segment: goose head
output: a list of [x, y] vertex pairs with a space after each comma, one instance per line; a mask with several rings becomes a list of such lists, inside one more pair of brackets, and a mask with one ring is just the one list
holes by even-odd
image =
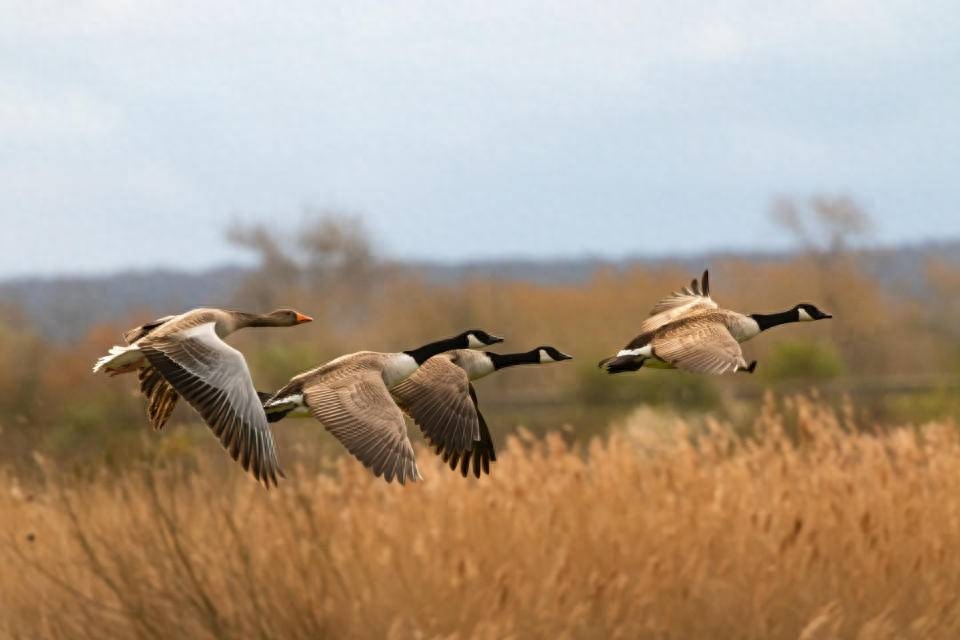
[[503, 338], [489, 334], [485, 331], [478, 329], [474, 329], [462, 333], [458, 338], [462, 343], [462, 348], [481, 349], [487, 346], [503, 342]]
[[798, 321], [812, 321], [832, 318], [833, 316], [830, 314], [820, 310], [815, 305], [807, 303], [802, 303], [795, 306], [793, 309], [797, 314]]
[[561, 361], [574, 359], [573, 357], [567, 354], [563, 353], [551, 346], [541, 346], [533, 350], [538, 353], [540, 363], [560, 362]]
[[292, 309], [283, 308], [275, 310], [262, 317], [270, 326], [292, 326], [304, 323], [311, 322], [313, 318]]

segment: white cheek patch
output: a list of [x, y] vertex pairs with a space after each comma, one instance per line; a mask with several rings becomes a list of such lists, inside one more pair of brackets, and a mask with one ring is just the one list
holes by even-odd
[[813, 319], [809, 314], [803, 307], [798, 310], [799, 321], [812, 321]]
[[478, 349], [487, 346], [482, 342], [471, 332], [468, 336], [468, 347], [472, 349]]
[[539, 354], [540, 362], [542, 363], [553, 362], [554, 360], [550, 356], [544, 349], [540, 349]]

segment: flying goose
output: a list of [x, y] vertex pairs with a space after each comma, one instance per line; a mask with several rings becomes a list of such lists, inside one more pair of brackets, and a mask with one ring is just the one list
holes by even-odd
[[833, 317], [811, 304], [803, 303], [785, 311], [771, 314], [744, 314], [720, 308], [710, 297], [708, 271], [704, 271], [701, 282], [693, 280], [690, 285], [659, 301], [641, 325], [639, 334], [623, 349], [615, 355], [600, 361], [599, 366], [604, 367], [611, 374], [637, 370], [646, 365], [661, 368], [674, 368], [698, 373], [719, 374], [739, 371], [754, 372], [756, 361], [747, 364], [739, 345], [772, 327], [786, 323], [827, 319]]
[[266, 417], [242, 354], [221, 339], [237, 330], [248, 327], [283, 327], [309, 322], [311, 318], [294, 310], [282, 309], [266, 314], [255, 314], [217, 309], [195, 309], [179, 315], [166, 316], [123, 333], [126, 346], [115, 346], [93, 366], [94, 373], [103, 371], [112, 376], [137, 371], [142, 393], [147, 397], [149, 420], [156, 430], [163, 427], [181, 395], [201, 416], [233, 458], [268, 487], [271, 482], [276, 485], [278, 475], [283, 477]]
[[362, 351], [339, 357], [317, 368], [297, 375], [264, 402], [263, 406], [271, 423], [294, 411], [305, 409], [341, 442], [347, 450], [378, 477], [382, 475], [387, 482], [397, 479], [400, 484], [421, 479], [402, 413], [389, 392], [435, 355], [449, 350], [479, 348], [501, 342], [500, 338], [481, 330], [470, 330], [450, 338], [430, 343], [413, 350], [393, 353]]
[[516, 365], [549, 363], [573, 359], [552, 346], [542, 346], [527, 352], [506, 354], [458, 349], [433, 356], [408, 378], [391, 389], [391, 393], [400, 408], [414, 420], [436, 452], [455, 470], [459, 465], [463, 476], [467, 477], [472, 459], [474, 475], [479, 478], [482, 472], [489, 474], [489, 463], [496, 460], [493, 440], [480, 409], [472, 382], [502, 369]]

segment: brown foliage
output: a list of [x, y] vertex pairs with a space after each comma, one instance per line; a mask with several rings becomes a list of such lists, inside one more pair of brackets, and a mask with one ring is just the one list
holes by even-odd
[[[655, 300], [692, 277], [687, 271], [671, 266], [601, 270], [585, 283], [559, 285], [480, 279], [451, 284], [437, 284], [406, 270], [369, 262], [360, 248], [343, 253], [358, 259], [331, 258], [320, 272], [350, 263], [349, 271], [370, 286], [332, 286], [321, 277], [259, 280], [272, 304], [296, 307], [316, 317], [314, 323], [290, 329], [240, 332], [229, 340], [246, 355], [258, 388], [273, 390], [294, 374], [354, 349], [400, 350], [476, 326], [509, 338], [501, 350], [525, 350], [549, 343], [577, 357], [571, 364], [513, 370], [480, 383], [482, 405], [491, 412], [495, 435], [552, 407], [553, 414], [533, 425], [545, 429], [559, 421], [569, 421], [583, 431], [595, 432], [605, 425], [611, 412], [625, 412], [637, 401], [651, 402], [654, 396], [679, 406], [730, 408], [732, 398], [758, 398], [766, 384], [780, 384], [767, 375], [775, 370], [764, 365], [789, 341], [797, 350], [816, 343], [842, 365], [842, 377], [821, 384], [827, 397], [855, 393], [860, 406], [885, 420], [957, 415], [956, 388], [960, 367], [960, 339], [951, 323], [957, 268], [944, 264], [931, 266], [928, 285], [941, 295], [925, 305], [880, 287], [849, 261], [837, 260], [829, 272], [812, 256], [766, 262], [726, 259], [711, 265], [714, 296], [727, 308], [763, 312], [781, 310], [801, 301], [813, 302], [834, 313], [834, 320], [813, 325], [778, 328], [744, 346], [748, 358], [760, 361], [759, 375], [697, 380], [676, 372], [640, 372], [632, 376], [608, 377], [594, 367], [597, 360], [626, 344]], [[51, 343], [29, 333], [30, 324], [12, 313], [0, 314], [0, 428], [4, 436], [0, 465], [27, 458], [34, 447], [61, 458], [90, 462], [94, 453], [135, 448], [145, 424], [143, 403], [131, 378], [108, 379], [90, 374], [90, 366], [129, 326], [177, 309], [144, 310], [95, 328], [74, 344]], [[175, 414], [170, 431], [197, 418], [183, 406]], [[783, 385], [806, 390], [813, 381], [801, 379]], [[251, 306], [236, 305], [258, 310], [256, 292], [247, 291]], [[691, 393], [702, 401], [688, 403]]]

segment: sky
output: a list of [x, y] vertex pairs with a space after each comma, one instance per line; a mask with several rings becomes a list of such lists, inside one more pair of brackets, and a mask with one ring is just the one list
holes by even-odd
[[399, 259], [454, 261], [508, 257], [672, 255], [714, 250], [777, 249], [789, 246], [789, 237], [769, 221], [774, 197], [842, 193], [854, 197], [876, 220], [871, 242], [886, 244], [960, 237], [960, 5], [952, 0], [910, 1], [848, 0], [789, 2], [390, 2], [173, 2], [169, 0], [2, 0], [0, 9], [0, 279], [31, 274], [95, 273], [161, 267], [192, 269], [242, 261], [244, 254], [223, 237], [233, 222], [259, 222], [294, 235], [307, 210], [335, 210], [363, 215], [381, 251]]

